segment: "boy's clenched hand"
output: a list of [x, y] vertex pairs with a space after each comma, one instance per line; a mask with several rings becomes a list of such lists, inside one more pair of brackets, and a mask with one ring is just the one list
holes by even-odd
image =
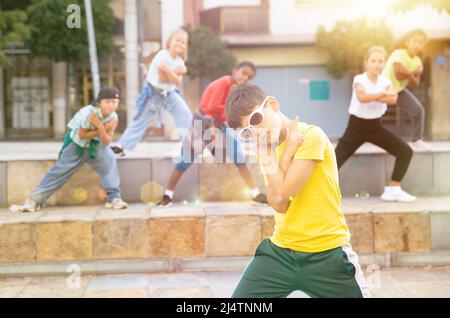
[[300, 146], [304, 139], [304, 133], [302, 128], [298, 125], [299, 121], [298, 116], [296, 116], [291, 122], [291, 123], [290, 127], [286, 128], [286, 147], [296, 149]]

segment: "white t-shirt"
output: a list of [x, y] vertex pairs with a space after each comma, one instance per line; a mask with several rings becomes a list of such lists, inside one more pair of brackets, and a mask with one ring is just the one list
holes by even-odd
[[384, 103], [377, 102], [361, 103], [358, 98], [356, 91], [356, 84], [362, 85], [364, 89], [367, 94], [375, 94], [380, 93], [384, 91], [390, 87], [392, 89], [392, 83], [390, 79], [382, 75], [379, 75], [376, 84], [372, 83], [365, 72], [365, 73], [354, 76], [353, 89], [351, 103], [349, 109], [349, 113], [363, 119], [374, 119], [379, 118], [383, 116], [387, 109], [387, 105]]
[[166, 61], [168, 64], [170, 69], [174, 70], [178, 67], [184, 65], [184, 60], [180, 57], [173, 58], [169, 51], [166, 49], [159, 51], [153, 59], [151, 63], [147, 74], [146, 81], [152, 85], [165, 91], [168, 92], [174, 91], [176, 88], [176, 84], [172, 83], [164, 82], [160, 82], [158, 72], [158, 68], [161, 62]]

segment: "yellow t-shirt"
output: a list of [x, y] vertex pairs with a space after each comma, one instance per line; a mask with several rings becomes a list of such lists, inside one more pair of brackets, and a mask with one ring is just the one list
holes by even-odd
[[[350, 239], [350, 234], [343, 214], [341, 210], [341, 195], [339, 186], [338, 171], [334, 148], [330, 141], [321, 128], [303, 123], [299, 123], [304, 131], [304, 140], [294, 155], [294, 159], [313, 160], [318, 161], [310, 177], [304, 186], [292, 199], [289, 207], [285, 214], [275, 212], [275, 228], [271, 240], [277, 246], [301, 252], [321, 252], [348, 244]], [[284, 148], [285, 141], [277, 147], [277, 156], [279, 161]], [[268, 181], [265, 175], [266, 185]]]
[[403, 91], [408, 84], [408, 80], [398, 80], [395, 75], [394, 66], [395, 63], [401, 63], [408, 71], [412, 72], [416, 70], [423, 65], [421, 59], [417, 56], [411, 57], [408, 53], [406, 49], [397, 49], [392, 52], [385, 64], [382, 74], [387, 77], [391, 80], [393, 85], [393, 89], [397, 92]]

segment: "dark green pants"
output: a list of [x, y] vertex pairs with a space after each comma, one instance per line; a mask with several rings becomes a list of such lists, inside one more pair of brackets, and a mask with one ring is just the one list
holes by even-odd
[[286, 297], [294, 291], [300, 290], [312, 297], [324, 297], [328, 298], [335, 297], [351, 298], [356, 297], [370, 297], [370, 293], [364, 282], [363, 274], [357, 260], [357, 256], [349, 245], [318, 253], [305, 253], [279, 247], [273, 244], [268, 238], [261, 242], [256, 251], [255, 256], [245, 271], [233, 294], [232, 298], [277, 298]]

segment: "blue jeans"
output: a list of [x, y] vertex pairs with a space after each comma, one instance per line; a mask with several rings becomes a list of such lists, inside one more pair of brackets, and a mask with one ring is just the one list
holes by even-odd
[[147, 83], [137, 98], [136, 111], [132, 123], [128, 126], [117, 143], [125, 149], [133, 150], [142, 139], [150, 124], [155, 115], [158, 115], [159, 122], [163, 122], [162, 113], [162, 108], [167, 108], [174, 118], [177, 127], [180, 128], [189, 129], [192, 119], [192, 113], [178, 91], [170, 92], [165, 96], [154, 89], [156, 88]]
[[[246, 159], [241, 147], [238, 137], [234, 131], [225, 124], [221, 124], [217, 129], [220, 130], [219, 138], [223, 137], [225, 142], [222, 142], [220, 151], [222, 151], [222, 155], [217, 153], [217, 136], [216, 139], [216, 146], [210, 151], [213, 155], [224, 163], [226, 162], [224, 157], [230, 159], [237, 167], [246, 165]], [[181, 156], [178, 160], [175, 169], [180, 172], [185, 172], [194, 162], [199, 153], [199, 152], [187, 143], [188, 138], [185, 138], [181, 152]], [[203, 136], [204, 131], [193, 138], [199, 138]], [[206, 144], [205, 140], [202, 140], [202, 150]], [[202, 127], [203, 130], [206, 127]]]
[[72, 142], [63, 149], [55, 165], [50, 169], [42, 180], [30, 194], [30, 199], [34, 200], [38, 205], [42, 206], [53, 193], [64, 185], [77, 170], [85, 163], [89, 163], [94, 170], [101, 176], [101, 186], [107, 193], [106, 201], [109, 202], [116, 198], [121, 198], [120, 191], [120, 177], [116, 157], [110, 147], [101, 143], [96, 147], [96, 158], [90, 158], [87, 149], [86, 149], [81, 157], [77, 152], [77, 146]]

